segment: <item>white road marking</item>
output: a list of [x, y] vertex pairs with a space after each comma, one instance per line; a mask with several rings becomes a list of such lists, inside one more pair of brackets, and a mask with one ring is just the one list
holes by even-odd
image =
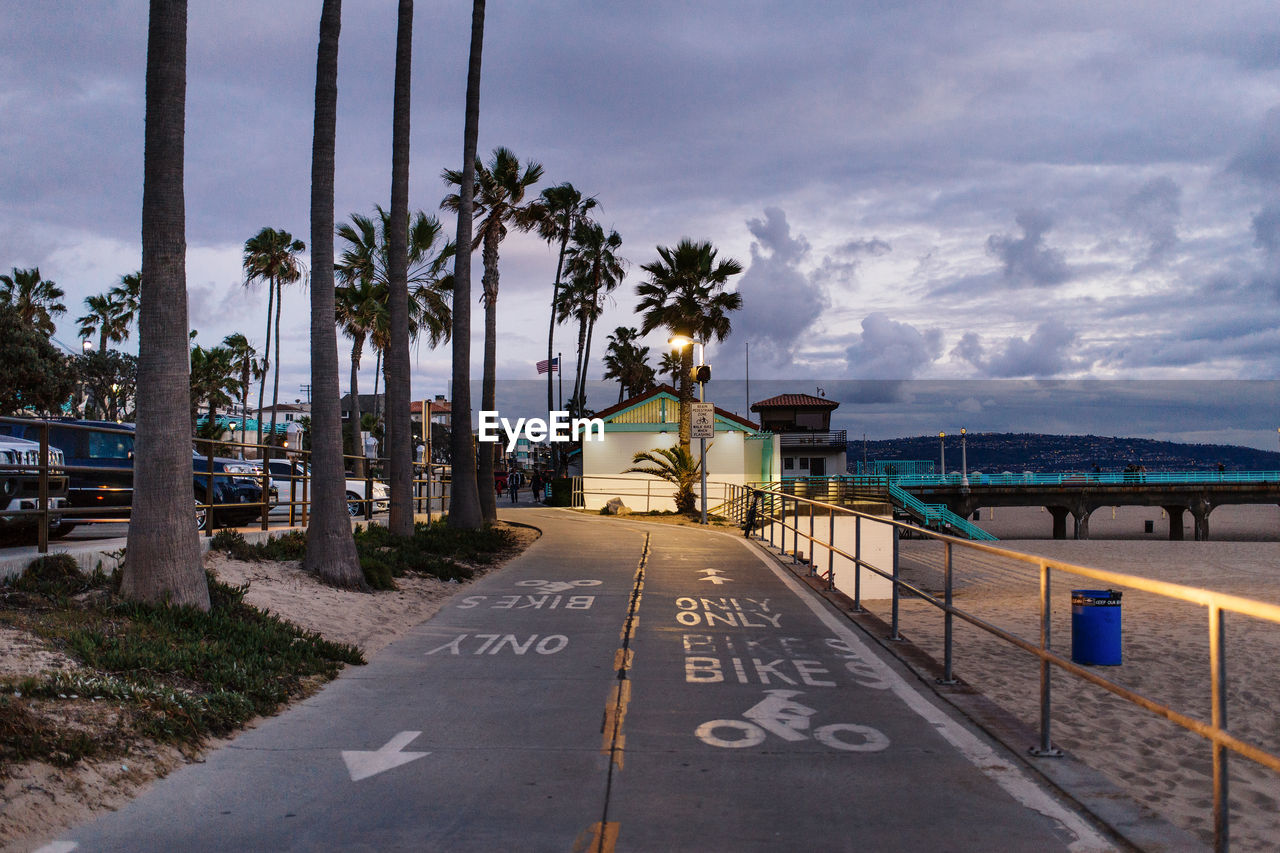
[[1057, 822], [1078, 839], [1067, 846], [1074, 853], [1091, 853], [1114, 850], [1115, 846], [1101, 835], [1080, 816], [1061, 805], [1014, 764], [998, 754], [989, 746], [934, 705], [870, 650], [850, 627], [830, 612], [793, 578], [757, 549], [743, 544], [834, 633], [857, 653], [862, 663], [875, 672], [905, 704], [932, 726], [968, 760], [1021, 804]]
[[69, 853], [78, 848], [78, 843], [66, 841], [54, 841], [39, 848], [33, 853]]
[[430, 754], [426, 752], [401, 752], [403, 748], [420, 735], [421, 731], [403, 731], [394, 736], [387, 744], [375, 751], [362, 751], [344, 750], [341, 754], [349, 772], [352, 781], [358, 781], [378, 774]]
[[700, 570], [700, 573], [708, 576], [699, 579], [703, 581], [709, 581], [716, 585], [721, 585], [725, 583], [732, 582], [731, 578], [720, 577], [721, 571], [713, 568]]

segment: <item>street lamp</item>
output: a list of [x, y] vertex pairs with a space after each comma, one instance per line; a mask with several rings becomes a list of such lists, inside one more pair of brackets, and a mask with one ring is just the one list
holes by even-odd
[[962, 427], [961, 431], [962, 445], [962, 478], [961, 483], [962, 489], [968, 489], [969, 485], [969, 481], [967, 475], [967, 461], [966, 438], [966, 429]]
[[[704, 347], [702, 343], [687, 335], [676, 333], [669, 339], [668, 343], [674, 350], [679, 351], [690, 345], [694, 345], [695, 373], [699, 388], [699, 402], [705, 402], [705, 383], [709, 376], [710, 370], [704, 363]], [[700, 521], [702, 525], [707, 525], [707, 474], [705, 458], [706, 450], [706, 438], [699, 438], [700, 450], [699, 461], [701, 485], [700, 508]]]
[[939, 432], [940, 448], [940, 463], [942, 480], [945, 482], [946, 477], [945, 454], [945, 445], [944, 441], [945, 437], [945, 432]]
[[[87, 419], [90, 415], [90, 410], [93, 403], [92, 387], [86, 380], [84, 388], [85, 399], [84, 403], [85, 409], [85, 416]], [[92, 341], [86, 338], [82, 340], [82, 350], [85, 357], [94, 349]]]

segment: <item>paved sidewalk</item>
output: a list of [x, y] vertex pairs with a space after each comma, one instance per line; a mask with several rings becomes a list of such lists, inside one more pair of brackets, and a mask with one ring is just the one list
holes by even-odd
[[680, 527], [598, 519], [566, 511], [532, 507], [504, 511], [503, 516], [542, 528], [545, 535], [510, 565], [461, 591], [434, 618], [308, 700], [246, 732], [200, 764], [183, 767], [122, 810], [70, 831], [48, 850], [412, 850], [441, 851], [1101, 850], [1111, 845], [1087, 822], [1039, 788], [1012, 761], [917, 691], [896, 668], [866, 647], [846, 622], [740, 538]]

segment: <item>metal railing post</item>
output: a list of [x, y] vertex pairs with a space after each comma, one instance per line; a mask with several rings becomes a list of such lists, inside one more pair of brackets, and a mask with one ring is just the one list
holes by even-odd
[[[1029, 750], [1030, 754], [1040, 757], [1061, 757], [1062, 753], [1052, 745], [1051, 734], [1051, 667], [1046, 657], [1040, 658], [1040, 740], [1038, 745]], [[1040, 606], [1041, 610], [1040, 647], [1041, 652], [1048, 652], [1051, 644], [1050, 594], [1051, 584], [1050, 572], [1046, 561], [1039, 561], [1040, 574]]]
[[860, 603], [860, 587], [862, 566], [861, 553], [861, 538], [862, 516], [855, 516], [855, 532], [854, 563], [855, 567], [854, 588], [854, 597], [853, 608], [854, 612], [862, 612], [863, 609]]
[[835, 589], [834, 576], [834, 556], [835, 552], [834, 537], [835, 524], [834, 523], [835, 515], [834, 511], [829, 511], [829, 518], [828, 559], [828, 573], [827, 571], [828, 583], [827, 588], [829, 591]]
[[[261, 498], [262, 511], [260, 521], [260, 530], [267, 531], [269, 524], [270, 500], [270, 468], [269, 463], [271, 459], [270, 446], [265, 445], [259, 448], [263, 460], [261, 488]], [[209, 455], [210, 476], [211, 484], [213, 477], [212, 470], [212, 448]], [[210, 520], [212, 520], [212, 507], [210, 507]], [[212, 526], [207, 524], [207, 529]]]
[[372, 500], [372, 486], [373, 480], [372, 465], [367, 465], [366, 470], [364, 504], [364, 519], [369, 522], [372, 518], [373, 503]]
[[40, 512], [38, 519], [38, 553], [44, 554], [48, 552], [49, 542], [49, 468], [50, 464], [49, 439], [49, 426], [47, 422], [41, 421], [39, 432], [38, 505]]
[[[1211, 722], [1215, 731], [1223, 731], [1227, 727], [1225, 632], [1224, 613], [1218, 605], [1212, 603], [1209, 607], [1210, 629], [1211, 698]], [[1214, 848], [1222, 853], [1229, 849], [1229, 781], [1227, 748], [1215, 740], [1212, 746]]]
[[945, 605], [944, 618], [944, 670], [942, 678], [938, 679], [938, 683], [949, 685], [956, 683], [953, 672], [953, 616], [952, 612], [953, 600], [953, 554], [952, 543], [946, 542], [944, 546], [944, 601]]
[[297, 520], [296, 515], [297, 506], [296, 483], [296, 473], [291, 462], [289, 472], [289, 502], [288, 527], [294, 527]]
[[773, 513], [774, 505], [774, 497], [771, 493], [768, 498], [769, 504], [769, 544], [770, 548], [774, 548], [774, 517]]
[[301, 520], [301, 526], [308, 527], [309, 501], [309, 476], [304, 473], [302, 480], [302, 497]]
[[809, 576], [816, 576], [816, 567], [814, 563], [814, 504], [809, 502], [809, 527], [808, 550], [808, 554]]
[[206, 520], [204, 534], [206, 538], [212, 537], [214, 514], [213, 506], [215, 493], [213, 456], [214, 452], [212, 441], [206, 441], [206, 460], [208, 475], [206, 486], [206, 502], [208, 506], [206, 512]]
[[892, 580], [893, 584], [892, 597], [891, 630], [890, 640], [898, 641], [902, 639], [899, 632], [900, 588], [899, 529], [895, 525], [893, 529], [892, 544]]

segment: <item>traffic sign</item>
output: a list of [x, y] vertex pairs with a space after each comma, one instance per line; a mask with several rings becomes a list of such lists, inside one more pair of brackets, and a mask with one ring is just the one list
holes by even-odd
[[691, 439], [714, 439], [714, 404], [696, 402], [691, 404]]

